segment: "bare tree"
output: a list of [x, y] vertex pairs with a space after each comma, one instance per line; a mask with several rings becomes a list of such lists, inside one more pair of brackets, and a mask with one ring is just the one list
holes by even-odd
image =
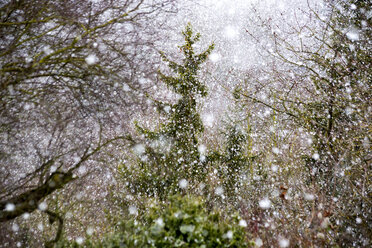
[[[259, 35], [248, 28], [247, 32], [261, 49], [262, 55], [269, 57], [267, 66], [250, 74], [246, 85], [238, 91], [243, 100], [271, 110], [279, 116], [279, 121], [283, 123], [287, 129], [300, 127], [303, 132], [302, 140], [310, 139], [311, 146], [298, 162], [299, 166], [308, 171], [308, 178], [324, 199], [323, 203], [333, 203], [334, 220], [337, 224], [336, 231], [332, 233], [332, 241], [342, 246], [367, 245], [370, 233], [368, 224], [361, 224], [358, 216], [364, 216], [366, 223], [371, 221], [371, 202], [368, 198], [371, 172], [370, 135], [369, 130], [371, 126], [370, 117], [371, 70], [370, 66], [371, 58], [371, 31], [370, 4], [365, 1], [324, 1], [324, 7], [309, 5], [307, 10], [301, 10], [303, 18], [294, 17], [293, 21], [286, 22], [284, 15], [280, 23], [268, 18], [257, 18], [260, 29]], [[353, 206], [358, 206], [358, 211], [352, 211]], [[252, 84], [256, 86], [256, 90], [251, 88]]]
[[125, 134], [131, 113], [144, 107], [142, 90], [151, 85], [151, 80], [155, 79], [157, 58], [153, 44], [161, 37], [162, 25], [166, 19], [166, 15], [175, 11], [174, 0], [154, 1], [139, 0], [105, 1], [50, 1], [46, 0], [28, 1], [7, 0], [0, 4], [0, 55], [1, 59], [0, 74], [0, 142], [1, 146], [0, 155], [0, 222], [8, 221], [25, 213], [34, 211], [43, 199], [77, 178], [82, 169], [87, 170], [94, 167], [93, 160], [97, 160], [100, 152], [115, 142], [131, 139]]

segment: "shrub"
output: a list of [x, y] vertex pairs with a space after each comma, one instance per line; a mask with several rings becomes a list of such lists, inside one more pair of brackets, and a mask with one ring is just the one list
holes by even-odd
[[[244, 230], [245, 222], [237, 215], [231, 218], [224, 219], [219, 211], [213, 211], [209, 212], [201, 198], [186, 196], [172, 196], [169, 204], [160, 204], [154, 203], [150, 204], [150, 210], [145, 213], [141, 222], [132, 219], [126, 222], [119, 223], [115, 233], [96, 243], [88, 240], [83, 244], [88, 247], [202, 247], [206, 248], [211, 247], [250, 247], [249, 242], [247, 242]], [[73, 244], [69, 242], [68, 246], [76, 247], [80, 247], [76, 242]]]

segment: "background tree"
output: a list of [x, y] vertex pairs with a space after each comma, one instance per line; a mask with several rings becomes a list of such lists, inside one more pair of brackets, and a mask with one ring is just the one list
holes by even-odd
[[[112, 154], [119, 148], [111, 143], [124, 139], [128, 128], [129, 118], [134, 110], [146, 109], [140, 90], [150, 86], [150, 79], [155, 77], [157, 60], [148, 55], [157, 53], [152, 45], [159, 39], [165, 16], [175, 11], [175, 1], [169, 0], [153, 2], [138, 0], [108, 1], [16, 1], [11, 0], [0, 3], [0, 83], [0, 148], [0, 222], [8, 221], [24, 213], [34, 211], [46, 197], [73, 180], [88, 173], [105, 174], [110, 171], [110, 167], [100, 167], [105, 160], [105, 166], [117, 159], [102, 152], [104, 148]], [[107, 182], [100, 176], [100, 180], [92, 182], [103, 185]], [[159, 28], [155, 28], [148, 24], [157, 22]]]
[[[252, 75], [246, 81], [256, 85], [261, 90], [255, 94], [246, 90], [241, 91], [244, 100], [267, 109], [274, 114], [280, 129], [285, 130], [297, 129], [292, 136], [299, 142], [310, 144], [310, 149], [300, 150], [297, 156], [303, 159], [292, 168], [292, 176], [296, 170], [304, 172], [306, 167], [307, 172], [298, 178], [305, 182], [300, 188], [314, 188], [319, 200], [316, 206], [326, 206], [334, 215], [331, 219], [337, 226], [332, 234], [332, 241], [342, 246], [365, 245], [370, 234], [367, 226], [360, 223], [370, 223], [371, 213], [365, 207], [371, 206], [365, 186], [370, 184], [370, 154], [369, 147], [370, 137], [369, 130], [371, 126], [369, 113], [371, 70], [369, 65], [371, 60], [370, 50], [371, 20], [367, 14], [371, 7], [364, 1], [326, 1], [326, 8], [309, 6], [306, 19], [297, 21], [295, 25], [282, 26], [270, 19], [265, 20], [261, 18], [260, 26], [268, 39], [265, 42], [248, 30], [252, 38], [261, 43], [264, 56], [270, 56], [268, 67], [261, 70], [257, 76]], [[274, 150], [275, 160], [281, 159], [281, 149]], [[359, 206], [357, 211], [351, 211], [352, 205]], [[260, 96], [265, 93], [265, 98]]]
[[224, 135], [224, 152], [215, 151], [211, 152], [207, 155], [207, 160], [211, 167], [218, 171], [218, 177], [221, 183], [225, 193], [224, 195], [232, 206], [236, 207], [240, 204], [241, 198], [242, 185], [242, 181], [245, 176], [252, 167], [252, 163], [255, 157], [251, 153], [251, 140], [249, 136], [250, 130], [246, 131], [239, 124], [235, 123], [231, 120], [225, 125], [227, 126]]
[[[247, 147], [248, 141], [249, 140], [248, 135], [244, 132], [240, 126], [236, 125], [228, 127], [227, 138], [225, 155], [223, 161], [226, 166], [226, 170], [223, 177], [223, 181], [228, 192], [233, 195], [237, 194], [241, 188], [240, 186], [242, 175], [244, 175], [249, 168], [251, 160], [248, 156], [247, 151], [249, 151], [249, 147]], [[235, 201], [238, 199], [234, 199]]]

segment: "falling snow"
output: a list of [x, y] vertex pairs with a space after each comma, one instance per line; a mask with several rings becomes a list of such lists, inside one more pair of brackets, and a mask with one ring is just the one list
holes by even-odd
[[10, 212], [15, 210], [15, 205], [11, 203], [7, 203], [5, 207], [5, 210]]
[[282, 248], [289, 247], [290, 242], [289, 241], [288, 239], [284, 238], [280, 238], [279, 241], [279, 246]]
[[181, 179], [179, 182], [179, 187], [182, 189], [186, 189], [188, 185], [188, 181], [185, 179]]
[[46, 202], [43, 202], [39, 204], [38, 207], [40, 211], [44, 211], [47, 210], [48, 206]]
[[269, 209], [271, 206], [271, 201], [267, 198], [265, 198], [259, 201], [259, 207], [263, 209]]
[[244, 220], [240, 220], [239, 222], [239, 226], [243, 227], [247, 227], [247, 222]]
[[85, 58], [85, 60], [88, 65], [92, 65], [98, 62], [98, 58], [95, 56], [97, 55], [91, 54], [89, 55]]
[[216, 195], [220, 195], [219, 196], [223, 195], [224, 191], [224, 189], [223, 188], [219, 186], [219, 188], [218, 186], [215, 190]]
[[263, 246], [263, 242], [262, 239], [258, 238], [256, 238], [255, 241], [255, 247], [262, 247]]
[[[328, 1], [324, 0], [250, 0], [150, 1], [128, 0], [122, 5], [112, 1], [97, 0], [85, 1], [54, 1], [51, 5], [38, 0], [15, 4], [7, 0], [2, 5], [5, 15], [0, 26], [0, 81], [4, 82], [1, 88], [0, 153], [0, 235], [3, 239], [0, 247], [42, 247], [56, 239], [56, 246], [77, 244], [83, 246], [90, 242], [102, 247], [101, 241], [125, 247], [131, 238], [135, 246], [160, 247], [158, 242], [170, 242], [171, 246], [186, 246], [190, 242], [204, 248], [208, 237], [215, 243], [243, 242], [259, 247], [371, 247], [370, 228], [372, 208], [369, 198], [371, 187], [371, 72], [371, 7], [363, 1], [345, 0]], [[174, 202], [177, 197], [184, 199], [190, 196], [195, 198], [184, 207]], [[210, 216], [219, 216], [224, 220], [216, 225], [207, 221]], [[214, 230], [209, 232], [200, 227], [205, 221]], [[170, 233], [182, 234], [182, 239], [175, 239]], [[171, 213], [167, 218], [164, 211], [169, 206]], [[197, 205], [198, 212], [187, 212]], [[226, 228], [213, 228], [226, 223]], [[61, 226], [63, 236], [57, 235]], [[206, 208], [198, 207], [205, 202]]]

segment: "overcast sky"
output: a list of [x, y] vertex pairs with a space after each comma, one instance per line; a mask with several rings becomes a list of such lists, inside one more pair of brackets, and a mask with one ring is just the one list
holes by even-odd
[[[185, 1], [186, 8], [181, 8], [181, 12], [178, 18], [176, 27], [180, 30], [189, 22], [193, 25], [196, 30], [202, 34], [202, 39], [201, 46], [204, 48], [213, 41], [215, 44], [215, 49], [209, 59], [212, 64], [210, 73], [216, 80], [208, 83], [211, 97], [204, 104], [206, 116], [203, 119], [213, 119], [217, 120], [219, 116], [224, 116], [223, 112], [229, 112], [229, 104], [231, 103], [227, 98], [226, 88], [233, 89], [237, 79], [245, 78], [238, 74], [265, 62], [258, 55], [258, 51], [259, 47], [255, 46], [246, 30], [261, 35], [259, 30], [252, 22], [249, 18], [254, 18], [258, 15], [264, 19], [283, 20], [287, 22], [295, 22], [295, 13], [298, 21], [302, 19], [300, 9], [307, 9], [308, 3], [313, 6], [320, 1], [316, 0], [195, 0], [193, 1]], [[277, 21], [280, 28], [282, 21]], [[257, 9], [256, 13], [253, 13], [253, 9]]]

